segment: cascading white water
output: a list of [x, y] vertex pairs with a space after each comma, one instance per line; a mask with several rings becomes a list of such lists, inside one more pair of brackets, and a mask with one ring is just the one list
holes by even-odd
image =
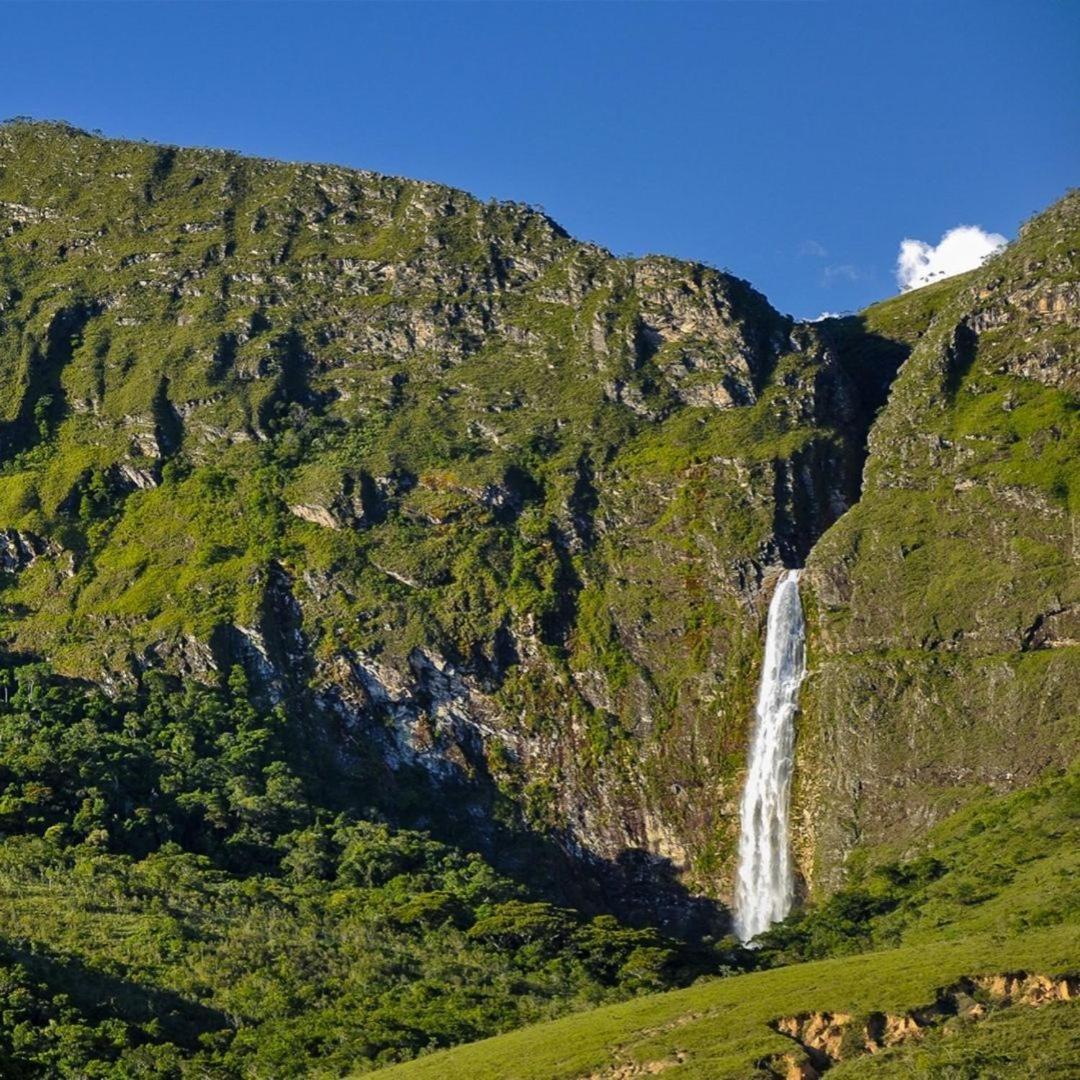
[[795, 737], [794, 724], [800, 686], [805, 674], [804, 619], [798, 590], [799, 570], [784, 571], [776, 587], [768, 612], [764, 661], [757, 702], [755, 727], [749, 755], [747, 781], [742, 795], [738, 866], [734, 898], [735, 934], [746, 943], [789, 913], [795, 895], [789, 847], [788, 820]]

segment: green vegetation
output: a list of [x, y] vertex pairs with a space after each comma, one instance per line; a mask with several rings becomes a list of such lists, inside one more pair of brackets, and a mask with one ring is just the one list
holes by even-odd
[[167, 1076], [332, 1076], [479, 1037], [557, 1014], [677, 983], [704, 969], [715, 969], [722, 954], [692, 953], [648, 929], [628, 929], [608, 915], [589, 919], [537, 899], [472, 854], [331, 804], [326, 778], [311, 773], [311, 753], [282, 712], [255, 709], [239, 667], [226, 691], [189, 685], [181, 690], [152, 679], [139, 698], [112, 699], [51, 678], [38, 666], [0, 671], [0, 1005], [4, 1018], [0, 1055], [4, 1075]]
[[[768, 1025], [782, 1017], [817, 1012], [847, 1013], [859, 1023], [875, 1012], [902, 1014], [933, 1003], [939, 991], [967, 976], [1023, 971], [1054, 975], [1080, 972], [1077, 932], [1080, 917], [1074, 886], [1080, 863], [1080, 772], [1073, 771], [1007, 797], [986, 797], [950, 817], [927, 836], [914, 857], [897, 861], [887, 849], [863, 852], [853, 883], [766, 934], [754, 962], [765, 970], [702, 981], [690, 988], [576, 1015], [412, 1062], [379, 1076], [484, 1080], [567, 1080], [613, 1068], [663, 1062], [665, 1075], [717, 1079], [772, 1075], [765, 1063], [798, 1049]], [[863, 1054], [838, 1062], [830, 1076], [967, 1078], [1070, 1075], [1077, 1047], [1076, 1001], [1035, 1008], [986, 1000], [987, 1018], [965, 1022], [870, 1056]]]
[[1080, 902], [1073, 884], [1080, 867], [1080, 770], [1074, 769], [1065, 775], [1049, 778], [1007, 797], [983, 797], [953, 814], [918, 841], [918, 854], [899, 861], [888, 848], [860, 850], [849, 870], [849, 884], [767, 933], [762, 940], [761, 956], [771, 962], [789, 963], [892, 946], [924, 945], [987, 933], [1005, 939], [1060, 923], [1080, 923]]
[[[813, 1010], [866, 1016], [873, 1012], [902, 1013], [934, 1001], [937, 990], [973, 973], [1025, 970], [1057, 973], [1076, 969], [1075, 928], [1058, 928], [1015, 939], [965, 939], [928, 949], [908, 948], [808, 963], [699, 983], [691, 988], [572, 1016], [412, 1062], [377, 1074], [391, 1080], [430, 1078], [453, 1080], [571, 1080], [620, 1067], [638, 1067], [648, 1075], [648, 1066], [663, 1063], [665, 1076], [730, 1080], [769, 1076], [762, 1063], [795, 1051], [795, 1043], [768, 1026], [773, 1020]], [[925, 1076], [1004, 1077], [1029, 1075], [1028, 1066], [1042, 1062], [1050, 1075], [1066, 1076], [1075, 1058], [1075, 1002], [1045, 1006], [1041, 1011], [1017, 1005], [958, 1035], [953, 1029], [948, 1046], [935, 1042], [924, 1049], [902, 1046], [873, 1057], [861, 1056], [836, 1067], [836, 1076], [901, 1076], [914, 1059], [926, 1067]]]

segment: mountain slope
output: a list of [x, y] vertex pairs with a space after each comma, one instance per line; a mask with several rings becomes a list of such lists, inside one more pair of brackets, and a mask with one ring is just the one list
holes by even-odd
[[586, 872], [583, 894], [691, 929], [723, 928], [723, 908], [688, 896], [723, 898], [731, 878], [737, 799], [769, 583], [779, 567], [808, 561], [811, 665], [799, 753], [796, 838], [807, 888], [836, 883], [846, 850], [930, 822], [986, 782], [1003, 789], [1067, 761], [1076, 735], [1075, 554], [1070, 517], [1076, 457], [1077, 196], [1067, 197], [983, 270], [892, 300], [856, 318], [795, 327], [744, 283], [708, 268], [661, 258], [622, 260], [572, 240], [547, 218], [520, 206], [486, 205], [446, 188], [323, 166], [292, 166], [211, 152], [105, 141], [62, 126], [10, 123], [0, 133], [0, 379], [4, 385], [0, 475], [1, 631], [12, 654], [46, 659], [63, 675], [128, 686], [151, 668], [210, 682], [239, 661], [260, 693], [284, 705], [358, 782], [419, 771], [472, 804], [471, 819], [541, 834]]
[[119, 686], [154, 668], [209, 681], [240, 661], [258, 689], [304, 715], [360, 776], [417, 765], [440, 782], [468, 781], [480, 818], [506, 811], [513, 823], [549, 833], [610, 898], [703, 924], [719, 909], [685, 903], [673, 872], [695, 891], [717, 895], [730, 875], [735, 799], [757, 659], [765, 579], [783, 562], [797, 562], [857, 493], [863, 438], [880, 388], [862, 392], [812, 326], [795, 329], [744, 283], [705, 267], [658, 258], [625, 261], [569, 239], [545, 217], [521, 207], [485, 205], [445, 188], [320, 166], [288, 166], [216, 153], [108, 142], [55, 125], [9, 124], [0, 136], [2, 376], [6, 384], [0, 519], [6, 549], [2, 631], [12, 653], [46, 658], [63, 674]]
[[976, 273], [873, 307], [863, 318], [900, 336], [918, 327], [919, 338], [871, 432], [861, 500], [819, 541], [809, 560], [808, 582], [817, 607], [814, 675], [809, 684], [800, 753], [808, 788], [804, 802], [821, 882], [836, 883], [843, 854], [857, 844], [913, 836], [984, 783], [999, 791], [1029, 782], [1049, 766], [1067, 764], [1080, 744], [1080, 583], [1076, 523], [1080, 485], [1080, 267], [1080, 195], [1074, 193], [1026, 226], [1015, 244]]
[[[839, 1063], [828, 1075], [838, 1077], [910, 1076], [916, 1063], [924, 1075], [999, 1078], [1029, 1075], [1068, 1076], [1075, 1062], [1077, 1009], [1074, 999], [1048, 1003], [1040, 1008], [986, 996], [984, 1020], [945, 1019], [954, 1002], [939, 992], [968, 996], [985, 973], [987, 985], [1001, 971], [1046, 974], [1048, 983], [1075, 985], [1061, 974], [1076, 964], [1070, 933], [1044, 931], [1025, 939], [1003, 942], [972, 939], [926, 949], [905, 949], [791, 966], [714, 981], [659, 997], [651, 997], [560, 1020], [418, 1060], [375, 1074], [391, 1080], [431, 1077], [478, 1080], [576, 1080], [654, 1075], [719, 1080], [777, 1077], [815, 1077], [830, 1060], [828, 1051], [811, 1054], [777, 1027], [790, 1017], [803, 1024], [816, 1019]], [[866, 1029], [903, 1026], [913, 1012], [932, 1033], [870, 1053], [861, 1046]], [[943, 1011], [940, 1034], [928, 1019], [938, 1001]]]

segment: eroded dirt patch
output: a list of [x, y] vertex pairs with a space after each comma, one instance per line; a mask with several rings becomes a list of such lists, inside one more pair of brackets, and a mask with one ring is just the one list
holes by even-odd
[[890, 1047], [922, 1038], [928, 1030], [946, 1026], [952, 1020], [979, 1021], [992, 1009], [1016, 1005], [1034, 1007], [1080, 997], [1080, 977], [1071, 975], [1052, 977], [1027, 971], [966, 977], [939, 991], [931, 1004], [899, 1014], [877, 1012], [858, 1018], [846, 1013], [810, 1012], [780, 1018], [772, 1022], [772, 1027], [798, 1044], [799, 1049], [774, 1056], [761, 1064], [767, 1073], [785, 1080], [815, 1080], [835, 1063], [866, 1053], [873, 1054]]
[[[614, 1064], [602, 1070], [585, 1075], [579, 1080], [629, 1080], [658, 1074], [683, 1064], [689, 1060], [689, 1053], [681, 1049], [674, 1049], [671, 1054], [662, 1058], [646, 1062], [632, 1061], [627, 1058], [625, 1047], [621, 1046], [614, 1049], [613, 1054], [616, 1060]], [[707, 1013], [692, 1011], [677, 1017], [662, 1025], [642, 1030], [636, 1033], [637, 1040], [649, 1039], [702, 1019]]]
[[636, 1078], [656, 1075], [686, 1062], [689, 1058], [688, 1053], [677, 1049], [672, 1056], [647, 1062], [627, 1062], [623, 1064], [613, 1066], [601, 1072], [590, 1074], [585, 1080], [632, 1080]]

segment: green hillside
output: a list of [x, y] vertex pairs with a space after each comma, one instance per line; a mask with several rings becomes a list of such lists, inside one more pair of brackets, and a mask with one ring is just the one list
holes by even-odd
[[[740, 1078], [796, 1075], [788, 1069], [815, 1059], [772, 1026], [785, 1017], [817, 1013], [848, 1014], [835, 1043], [839, 1057], [829, 1077], [1065, 1077], [1072, 1074], [1080, 1047], [1077, 995], [1080, 991], [1080, 908], [1075, 887], [1080, 864], [1080, 774], [1074, 772], [1008, 798], [984, 798], [930, 832], [915, 859], [895, 863], [884, 850], [869, 852], [861, 880], [767, 934], [756, 963], [777, 968], [701, 982], [690, 988], [568, 1017], [380, 1072], [388, 1078], [424, 1077], [517, 1080], [646, 1075], [656, 1071], [677, 1077]], [[947, 991], [974, 977], [1018, 972], [1071, 978], [1069, 998], [1036, 1006], [967, 988], [987, 1011], [978, 1018], [963, 1015], [965, 1002], [948, 1001], [938, 1016], [926, 1011]], [[868, 1054], [864, 1034], [877, 1013], [903, 1017], [913, 1012], [925, 1031]]]
[[409, 1063], [380, 1073], [389, 1080], [411, 1077], [470, 1078], [474, 1080], [555, 1080], [587, 1077], [652, 1075], [710, 1078], [784, 1077], [812, 1059], [793, 1040], [770, 1027], [778, 1019], [810, 1013], [846, 1014], [854, 1018], [837, 1066], [828, 1073], [835, 1077], [919, 1076], [989, 1078], [1072, 1075], [1080, 1042], [1080, 1021], [1075, 1000], [1049, 1003], [1040, 1007], [986, 1000], [987, 1014], [977, 1021], [958, 1017], [918, 1038], [869, 1054], [860, 1043], [874, 1013], [900, 1017], [934, 1004], [940, 991], [973, 976], [1005, 970], [1059, 973], [1076, 966], [1075, 929], [1040, 932], [1016, 941], [967, 939], [938, 946], [932, 951], [911, 948], [804, 964], [740, 976], [571, 1017]]
[[1025, 226], [1016, 242], [980, 270], [877, 305], [862, 316], [874, 334], [909, 341], [914, 346], [871, 430], [861, 498], [818, 542], [808, 560], [807, 576], [817, 605], [815, 671], [808, 685], [801, 754], [811, 796], [808, 864], [821, 885], [837, 884], [843, 853], [861, 844], [894, 841], [917, 833], [968, 798], [974, 782], [1002, 791], [1031, 782], [1049, 763], [1066, 764], [1080, 742], [1080, 590], [1075, 533], [1080, 485], [1080, 300], [1078, 267], [1080, 197], [1075, 192]]

